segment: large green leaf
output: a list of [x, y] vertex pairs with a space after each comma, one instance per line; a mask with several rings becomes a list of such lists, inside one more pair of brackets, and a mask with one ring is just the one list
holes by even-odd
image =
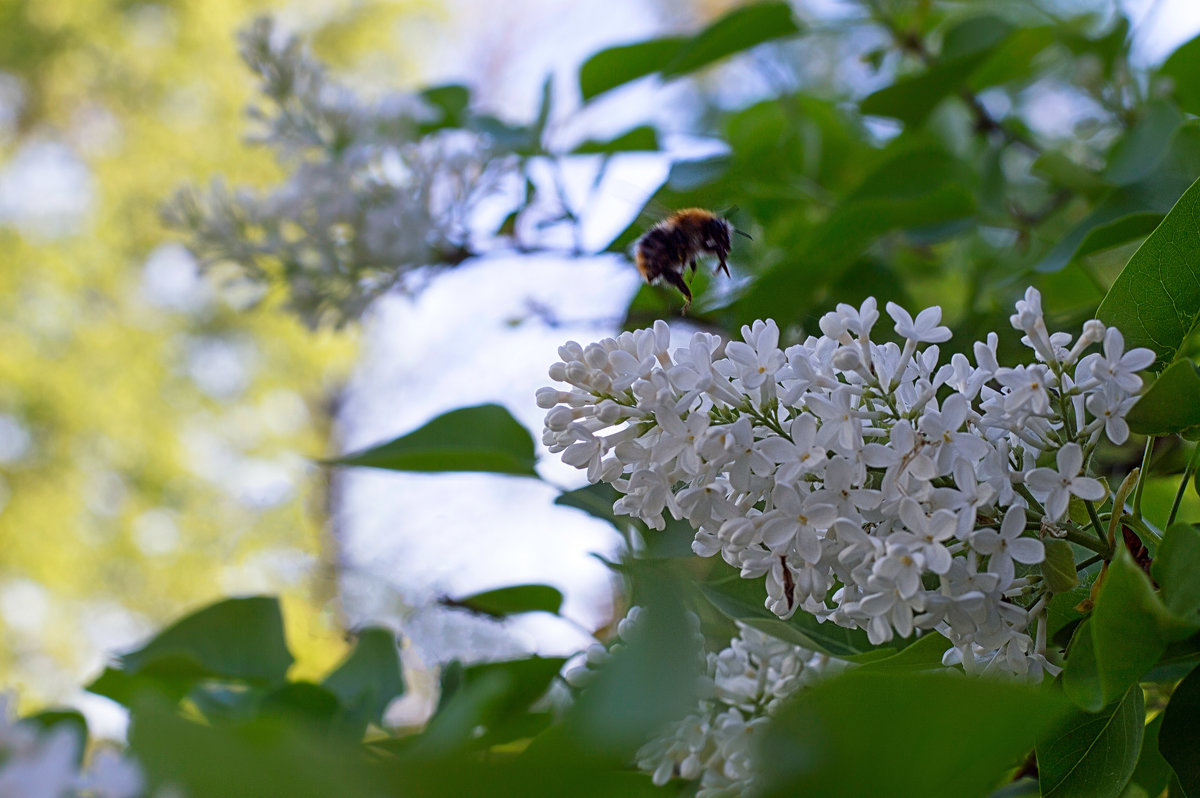
[[1189, 434], [1200, 428], [1200, 370], [1192, 360], [1186, 358], [1172, 363], [1139, 399], [1125, 418], [1134, 432], [1150, 435]]
[[435, 418], [416, 430], [385, 443], [328, 461], [332, 465], [364, 466], [401, 471], [428, 472], [486, 472], [536, 477], [534, 443], [530, 433], [504, 408], [494, 403], [457, 409]]
[[[781, 640], [842, 658], [865, 654], [879, 655], [880, 650], [869, 643], [864, 631], [846, 629], [831, 623], [819, 623], [813, 616], [799, 611], [788, 620], [781, 619], [765, 608], [766, 591], [762, 578], [754, 580], [733, 576], [717, 581], [701, 583], [698, 588], [707, 600], [724, 615]], [[882, 650], [889, 655], [894, 648]]]
[[1200, 184], [1193, 183], [1174, 206], [1162, 223], [1147, 239], [1129, 261], [1100, 305], [1097, 315], [1105, 323], [1119, 328], [1123, 333], [1127, 347], [1148, 346], [1158, 354], [1157, 367], [1161, 368], [1172, 361], [1200, 315]]
[[1098, 714], [1076, 711], [1050, 730], [1037, 746], [1037, 758], [1041, 791], [1043, 798], [1115, 798], [1120, 794], [1137, 765], [1141, 749], [1145, 716], [1144, 698], [1140, 686], [1133, 684], [1127, 690], [1121, 700]]
[[343, 663], [324, 679], [322, 686], [337, 696], [342, 707], [347, 724], [359, 734], [369, 721], [381, 725], [384, 711], [390, 702], [405, 690], [395, 635], [387, 629], [371, 627], [358, 632], [355, 647]]
[[965, 678], [948, 673], [851, 672], [799, 692], [790, 705], [777, 713], [760, 746], [766, 796], [887, 796], [891, 798], [957, 798], [986, 795], [1033, 746], [1037, 737], [1063, 714], [1066, 702], [1054, 692], [995, 680]]
[[1200, 726], [1196, 723], [1200, 715], [1200, 668], [1196, 668], [1177, 686], [1163, 715], [1158, 742], [1159, 750], [1174, 771], [1186, 796], [1200, 796]]

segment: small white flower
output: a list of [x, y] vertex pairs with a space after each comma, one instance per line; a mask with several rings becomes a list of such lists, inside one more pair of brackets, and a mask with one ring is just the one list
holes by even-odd
[[1023, 536], [1026, 523], [1025, 508], [1013, 507], [1007, 511], [998, 532], [989, 528], [981, 529], [975, 532], [971, 539], [972, 547], [980, 553], [989, 556], [988, 571], [998, 576], [1000, 586], [1006, 586], [1013, 581], [1015, 571], [1013, 561], [1029, 565], [1040, 563], [1044, 558], [1044, 546], [1040, 540]]
[[938, 343], [950, 340], [951, 332], [947, 327], [938, 325], [941, 319], [941, 307], [933, 306], [920, 311], [914, 320], [905, 309], [892, 301], [886, 304], [886, 310], [896, 323], [894, 328], [896, 333], [905, 339], [917, 342]]
[[1037, 468], [1026, 474], [1025, 482], [1034, 493], [1042, 498], [1049, 520], [1058, 520], [1066, 513], [1071, 494], [1088, 501], [1097, 501], [1105, 497], [1106, 492], [1102, 484], [1097, 480], [1079, 475], [1083, 465], [1083, 455], [1080, 446], [1075, 443], [1068, 443], [1059, 450], [1056, 456], [1057, 469]]
[[1125, 353], [1123, 336], [1116, 327], [1107, 330], [1104, 340], [1104, 356], [1093, 361], [1092, 368], [1092, 376], [1106, 381], [1110, 381], [1127, 393], [1135, 394], [1141, 389], [1142, 381], [1137, 373], [1150, 367], [1156, 358], [1154, 352], [1146, 348], [1136, 348]]

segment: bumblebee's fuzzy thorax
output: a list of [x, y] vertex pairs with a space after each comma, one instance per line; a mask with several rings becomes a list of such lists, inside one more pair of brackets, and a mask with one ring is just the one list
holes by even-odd
[[689, 268], [694, 272], [697, 267], [697, 258], [702, 254], [715, 254], [719, 261], [719, 270], [729, 274], [726, 262], [731, 246], [732, 224], [708, 210], [698, 208], [687, 208], [674, 213], [656, 225], [635, 243], [635, 264], [647, 282], [653, 283], [661, 279], [676, 287], [685, 297], [684, 311], [690, 304], [693, 295], [683, 277], [684, 269]]

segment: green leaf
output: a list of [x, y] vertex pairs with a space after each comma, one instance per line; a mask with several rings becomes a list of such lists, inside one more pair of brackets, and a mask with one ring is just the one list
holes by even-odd
[[1161, 75], [1170, 78], [1173, 85], [1173, 94], [1180, 110], [1193, 114], [1200, 114], [1200, 35], [1179, 46], [1165, 61], [1159, 71]]
[[1044, 798], [1117, 798], [1136, 767], [1140, 753], [1144, 728], [1145, 708], [1141, 687], [1134, 683], [1128, 688], [1120, 701], [1098, 714], [1076, 711], [1055, 726], [1037, 746], [1037, 756], [1041, 793]]
[[1143, 110], [1143, 115], [1132, 128], [1112, 149], [1103, 176], [1106, 181], [1115, 185], [1126, 185], [1147, 177], [1165, 156], [1171, 141], [1183, 122], [1183, 118], [1174, 104], [1162, 101], [1156, 101], [1148, 104]]
[[1172, 363], [1137, 401], [1125, 417], [1132, 431], [1147, 435], [1190, 434], [1200, 427], [1200, 370], [1194, 362], [1186, 358]]
[[342, 664], [325, 678], [321, 686], [337, 696], [344, 710], [348, 725], [360, 734], [367, 722], [382, 723], [383, 713], [393, 699], [404, 693], [405, 687], [395, 636], [390, 630], [372, 627], [359, 630], [355, 647]]
[[[324, 687], [308, 682], [288, 682], [263, 696], [258, 708], [263, 718], [278, 718], [289, 723], [301, 722], [323, 732], [331, 730], [343, 710], [338, 696]], [[362, 729], [360, 727], [354, 736], [361, 736]]]
[[735, 9], [693, 36], [666, 37], [607, 49], [594, 54], [582, 65], [579, 75], [580, 90], [584, 101], [636, 79], [661, 72], [664, 78], [672, 78], [697, 70], [728, 56], [769, 41], [795, 35], [800, 29], [788, 4], [781, 2], [766, 2]]
[[262, 798], [266, 796], [288, 796], [292, 798], [374, 798], [391, 792], [385, 789], [378, 769], [366, 761], [363, 748], [338, 738], [315, 734], [310, 725], [295, 723], [293, 718], [265, 718], [251, 723], [204, 725], [180, 718], [167, 706], [143, 700], [134, 709], [130, 729], [130, 744], [149, 781], [147, 795], [159, 794], [159, 788], [169, 783], [191, 798]]
[[782, 325], [794, 321], [797, 313], [816, 297], [822, 287], [836, 280], [875, 239], [889, 231], [922, 227], [971, 216], [974, 212], [974, 199], [961, 185], [947, 183], [919, 197], [873, 197], [840, 205], [820, 227], [813, 241], [800, 256], [788, 259], [762, 273], [739, 302], [739, 317], [743, 320], [772, 317]]
[[[1065, 702], [1053, 692], [994, 680], [966, 678], [947, 673], [913, 674], [856, 670], [801, 691], [788, 706], [777, 712], [760, 745], [765, 796], [887, 796], [891, 798], [957, 798], [987, 794], [1032, 747], [1037, 737], [1063, 714]], [[970, 716], [987, 722], [954, 722], [962, 718], [966, 707]]]
[[1090, 593], [1091, 581], [1085, 576], [1085, 582], [1070, 590], [1054, 595], [1047, 606], [1047, 629], [1049, 639], [1065, 647], [1078, 623], [1082, 621], [1083, 616], [1076, 608]]
[[718, 581], [698, 584], [700, 592], [722, 614], [781, 640], [843, 658], [878, 651], [877, 647], [870, 645], [863, 630], [849, 630], [831, 623], [820, 623], [811, 615], [799, 611], [788, 620], [781, 619], [765, 608], [766, 591], [763, 579], [753, 580], [734, 576]]
[[613, 505], [621, 495], [610, 484], [602, 482], [561, 493], [554, 501], [555, 505], [570, 507], [580, 510], [598, 519], [608, 522], [619, 530], [625, 529], [630, 521], [629, 517], [616, 515], [613, 510]]
[[622, 768], [647, 739], [660, 732], [663, 725], [694, 710], [697, 699], [696, 688], [704, 660], [699, 641], [686, 619], [683, 578], [674, 566], [636, 560], [629, 563], [628, 572], [634, 587], [631, 601], [642, 606], [636, 624], [622, 639], [622, 647], [603, 665], [568, 711], [558, 735], [538, 746], [543, 756], [552, 755], [557, 750], [596, 758]]
[[1101, 251], [1125, 244], [1149, 235], [1165, 219], [1165, 214], [1153, 211], [1143, 211], [1129, 214], [1107, 223], [1096, 226], [1086, 234], [1072, 256], [1073, 261]]
[[939, 103], [967, 82], [976, 68], [983, 64], [991, 53], [1004, 42], [1013, 29], [1004, 21], [992, 16], [978, 16], [969, 18], [947, 32], [943, 53], [923, 72], [903, 78], [865, 98], [859, 106], [863, 114], [898, 118], [908, 126], [915, 126], [924, 121]]
[[1058, 185], [1064, 186], [1082, 194], [1093, 194], [1108, 188], [1108, 184], [1092, 170], [1073, 161], [1061, 152], [1051, 150], [1040, 155], [1032, 165], [1031, 170], [1035, 173], [1048, 178]]
[[1200, 627], [1200, 575], [1200, 533], [1190, 523], [1174, 523], [1166, 531], [1151, 568], [1153, 577], [1159, 584], [1163, 603], [1172, 614], [1183, 620], [1190, 619]]
[[935, 632], [929, 631], [893, 655], [870, 660], [861, 665], [859, 669], [874, 671], [900, 671], [909, 673], [927, 670], [943, 668], [942, 657], [950, 647], [950, 641]]
[[270, 684], [281, 683], [293, 660], [286, 643], [282, 617], [277, 599], [270, 597], [225, 599], [185, 617], [165, 629], [143, 647], [120, 656], [118, 667], [127, 674], [150, 672], [194, 678], [218, 678]]
[[1159, 750], [1172, 769], [1184, 791], [1184, 795], [1193, 796], [1200, 795], [1200, 726], [1196, 722], [1200, 715], [1200, 668], [1195, 668], [1177, 686], [1163, 715], [1158, 744]]
[[1062, 675], [1062, 683], [1065, 694], [1075, 705], [1089, 711], [1098, 711], [1104, 707], [1106, 699], [1095, 652], [1091, 618], [1086, 618], [1076, 626], [1066, 653], [1066, 666]]
[[600, 94], [639, 78], [658, 72], [668, 64], [688, 40], [684, 37], [666, 37], [648, 41], [615, 47], [600, 51], [586, 60], [579, 70], [579, 81], [582, 98], [585, 102]]
[[764, 2], [737, 8], [715, 22], [683, 44], [662, 71], [665, 77], [673, 77], [697, 70], [735, 53], [747, 50], [766, 42], [795, 35], [802, 32], [788, 3], [781, 2]]
[[436, 113], [436, 119], [421, 124], [418, 131], [424, 135], [443, 128], [462, 128], [467, 126], [470, 90], [465, 86], [456, 83], [426, 88], [419, 95]]
[[1147, 796], [1160, 796], [1173, 774], [1171, 767], [1162, 755], [1159, 748], [1160, 731], [1163, 722], [1164, 714], [1160, 713], [1145, 727], [1140, 755], [1135, 769], [1128, 784], [1140, 787]]
[[621, 152], [648, 151], [656, 151], [660, 149], [657, 133], [654, 127], [646, 125], [636, 127], [617, 137], [606, 140], [599, 140], [589, 139], [576, 147], [571, 151], [576, 154], [609, 154]]
[[1162, 368], [1172, 361], [1200, 315], [1200, 182], [1192, 184], [1175, 205], [1161, 224], [1147, 239], [1129, 261], [1102, 302], [1097, 313], [1099, 320], [1122, 330], [1127, 348], [1148, 346], [1158, 354], [1157, 368]]
[[1040, 569], [1048, 587], [1052, 593], [1058, 594], [1070, 591], [1078, 585], [1079, 581], [1075, 565], [1075, 559], [1073, 551], [1069, 543], [1061, 540], [1048, 540], [1043, 543], [1045, 550], [1045, 558], [1041, 564]]
[[531, 612], [546, 612], [557, 615], [563, 602], [563, 594], [556, 588], [542, 584], [526, 584], [506, 587], [482, 592], [458, 599], [443, 599], [441, 603], [447, 606], [466, 609], [498, 618], [510, 615]]
[[[1110, 701], [1121, 695], [1160, 659], [1169, 643], [1181, 640], [1193, 634], [1200, 626], [1195, 617], [1180, 618], [1174, 615], [1163, 605], [1148, 578], [1133, 561], [1125, 548], [1121, 547], [1110, 565], [1090, 623], [1099, 678], [1105, 700]], [[1068, 656], [1067, 669], [1072, 669], [1071, 660]]]
[[456, 409], [435, 418], [416, 430], [386, 443], [329, 461], [331, 465], [365, 466], [392, 470], [422, 472], [484, 472], [536, 477], [534, 444], [529, 432], [501, 405], [485, 404], [478, 406]]

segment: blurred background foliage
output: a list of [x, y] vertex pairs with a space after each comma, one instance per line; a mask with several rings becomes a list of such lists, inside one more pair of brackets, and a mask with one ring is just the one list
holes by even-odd
[[[32, 702], [68, 696], [102, 664], [105, 653], [135, 641], [183, 609], [232, 592], [273, 591], [283, 595], [302, 668], [325, 669], [345, 649], [321, 566], [328, 561], [323, 475], [305, 459], [326, 452], [330, 404], [355, 355], [354, 334], [310, 333], [291, 317], [272, 311], [277, 302], [245, 285], [204, 282], [189, 255], [166, 234], [159, 220], [161, 202], [184, 180], [206, 180], [218, 170], [250, 185], [279, 178], [271, 155], [245, 146], [245, 109], [254, 85], [236, 53], [233, 31], [272, 4], [239, 0], [76, 2], [72, 0], [5, 0], [0, 3], [0, 195], [0, 246], [4, 251], [0, 282], [0, 561], [0, 672]], [[391, 24], [418, 2], [292, 4], [291, 12], [325, 59], [349, 70], [365, 59], [395, 75], [409, 68], [402, 53], [378, 49]]]

